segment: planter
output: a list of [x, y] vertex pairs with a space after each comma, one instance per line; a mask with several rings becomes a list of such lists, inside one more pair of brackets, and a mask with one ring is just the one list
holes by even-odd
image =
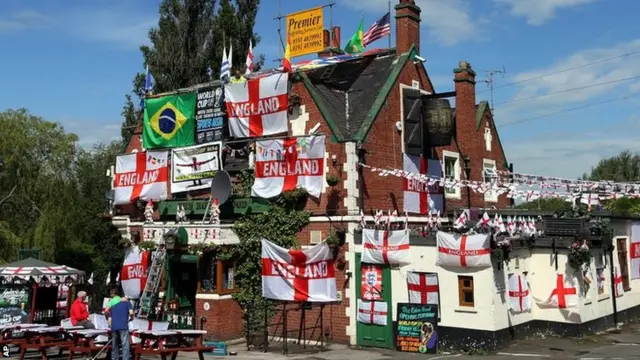
[[335, 186], [339, 183], [340, 179], [337, 177], [333, 175], [328, 175], [326, 179], [327, 185], [331, 186], [331, 187]]

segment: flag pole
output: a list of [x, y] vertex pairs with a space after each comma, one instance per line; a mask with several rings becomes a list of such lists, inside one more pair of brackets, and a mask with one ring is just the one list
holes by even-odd
[[[388, 2], [389, 20], [389, 24], [391, 28], [391, 14], [390, 16], [391, 10], [391, 0], [389, 0]], [[391, 31], [389, 31], [388, 38], [388, 45], [389, 51], [392, 47], [391, 40]]]

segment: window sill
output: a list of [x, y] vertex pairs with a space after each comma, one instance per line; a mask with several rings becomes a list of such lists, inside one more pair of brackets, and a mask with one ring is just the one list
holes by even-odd
[[598, 296], [598, 302], [610, 299], [610, 295], [608, 294], [602, 294]]
[[592, 299], [585, 299], [584, 303], [582, 304], [585, 305], [590, 305], [594, 302], [593, 301]]
[[454, 193], [446, 193], [445, 191], [445, 198], [448, 199], [461, 200], [461, 193], [458, 192]]
[[199, 290], [198, 293], [198, 294], [217, 295], [223, 296], [221, 295], [227, 295], [235, 293], [241, 291], [238, 289], [226, 289], [228, 290], [214, 291]]
[[227, 295], [222, 294], [212, 293], [197, 293], [196, 295], [196, 299], [203, 300], [210, 300], [214, 301], [219, 300], [225, 300], [232, 299], [232, 295], [230, 294], [225, 294]]
[[459, 306], [455, 307], [454, 308], [454, 312], [467, 313], [477, 313], [478, 311], [475, 307]]

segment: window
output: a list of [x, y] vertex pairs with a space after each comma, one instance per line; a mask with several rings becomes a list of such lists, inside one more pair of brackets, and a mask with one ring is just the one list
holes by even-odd
[[[426, 95], [432, 94], [429, 92], [421, 89], [413, 87], [413, 79], [412, 81], [412, 86], [404, 84], [399, 84], [400, 95], [400, 99], [404, 99], [404, 89], [420, 90], [421, 94]], [[411, 109], [404, 109], [404, 101], [400, 101], [401, 113], [402, 124], [401, 131], [401, 139], [405, 139], [405, 135], [404, 132], [406, 128], [404, 123], [405, 115], [405, 111], [409, 111]], [[405, 142], [401, 140], [401, 149], [404, 154], [406, 152], [405, 147]]]
[[224, 261], [217, 258], [217, 254], [214, 250], [203, 254], [199, 262], [200, 274], [200, 281], [199, 292], [207, 293], [226, 294], [237, 291], [235, 284], [235, 261]]
[[444, 176], [446, 180], [445, 187], [444, 191], [447, 198], [453, 198], [460, 199], [461, 195], [461, 191], [459, 186], [446, 186], [452, 184], [452, 182], [460, 181], [461, 177], [461, 172], [460, 157], [459, 153], [452, 152], [448, 151], [443, 151], [443, 160]]
[[459, 300], [459, 306], [464, 307], [474, 307], [474, 284], [472, 276], [458, 276]]
[[[485, 183], [491, 186], [498, 180], [498, 175], [495, 160], [483, 159], [483, 179]], [[498, 202], [498, 195], [496, 191], [488, 191], [484, 193], [485, 202]]]
[[620, 273], [622, 277], [623, 283], [623, 287], [624, 291], [630, 291], [629, 275], [627, 259], [628, 257], [626, 244], [627, 238], [622, 238], [616, 238], [616, 246], [618, 258], [618, 262], [620, 269]]

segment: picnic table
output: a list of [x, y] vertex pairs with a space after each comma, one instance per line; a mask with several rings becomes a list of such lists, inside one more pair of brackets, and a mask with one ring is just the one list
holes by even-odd
[[76, 353], [80, 353], [81, 357], [83, 355], [93, 358], [100, 352], [106, 349], [108, 352], [111, 348], [110, 344], [97, 343], [96, 338], [103, 335], [108, 336], [110, 332], [108, 329], [84, 329], [80, 330], [72, 330], [67, 332], [73, 344], [68, 348], [69, 352], [69, 360], [73, 359]]
[[35, 328], [40, 327], [44, 327], [47, 325], [41, 324], [36, 324], [27, 323], [21, 324], [0, 325], [0, 345], [18, 345], [25, 340], [21, 337], [15, 338], [14, 334], [21, 331], [21, 329]]
[[141, 343], [132, 346], [133, 360], [140, 360], [142, 355], [159, 355], [165, 360], [168, 355], [171, 355], [171, 360], [175, 360], [179, 352], [197, 352], [200, 360], [204, 360], [204, 353], [212, 351], [214, 347], [203, 345], [202, 339], [207, 332], [204, 330], [180, 330], [160, 331], [147, 330], [143, 331], [134, 331], [134, 335], [141, 339]]
[[59, 348], [59, 356], [62, 355], [63, 350], [73, 345], [73, 341], [71, 341], [68, 331], [75, 330], [79, 330], [84, 328], [77, 326], [72, 327], [52, 326], [46, 327], [33, 327], [20, 330], [24, 333], [24, 341], [20, 345], [21, 349], [20, 354], [20, 360], [24, 360], [27, 349], [36, 350], [41, 356], [41, 360], [48, 360], [47, 350], [55, 347]]

